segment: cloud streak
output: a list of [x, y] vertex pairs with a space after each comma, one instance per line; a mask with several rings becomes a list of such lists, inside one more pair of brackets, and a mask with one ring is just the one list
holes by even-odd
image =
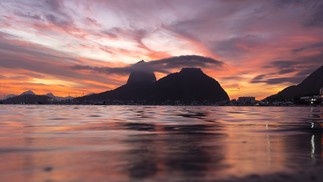
[[75, 65], [71, 67], [72, 69], [79, 70], [88, 70], [109, 74], [116, 74], [127, 75], [131, 72], [140, 70], [156, 72], [165, 73], [171, 73], [171, 70], [180, 69], [186, 67], [196, 67], [203, 68], [210, 67], [214, 69], [220, 69], [224, 64], [223, 62], [215, 60], [214, 59], [200, 56], [192, 55], [187, 55], [185, 56], [181, 56], [168, 58], [147, 62], [144, 64], [134, 64], [129, 66], [119, 67], [96, 67], [85, 65]]
[[266, 74], [262, 74], [258, 75], [251, 80], [251, 83], [259, 83], [276, 84], [285, 83], [285, 82], [293, 84], [297, 84], [301, 82], [303, 80], [311, 73], [318, 68], [318, 65], [322, 65], [323, 55], [323, 51], [319, 54], [311, 56], [299, 57], [294, 60], [278, 60], [274, 61], [267, 65], [263, 66], [263, 68], [270, 70], [270, 69], [275, 70], [279, 70], [275, 72], [270, 72]]

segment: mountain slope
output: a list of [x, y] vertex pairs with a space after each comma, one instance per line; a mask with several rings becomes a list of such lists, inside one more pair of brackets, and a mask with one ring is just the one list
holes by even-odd
[[45, 95], [37, 95], [32, 91], [28, 90], [30, 91], [26, 91], [19, 95], [8, 95], [3, 101], [3, 103], [10, 104], [50, 104], [55, 102], [68, 101], [74, 98], [70, 97], [58, 97], [51, 93], [49, 93]]
[[29, 90], [27, 91], [26, 91], [20, 94], [21, 95], [36, 95], [33, 91]]
[[288, 87], [276, 94], [268, 97], [264, 100], [274, 101], [275, 100], [285, 100], [292, 99], [296, 97], [306, 96], [313, 95], [317, 95], [319, 94], [319, 90], [323, 87], [323, 66], [322, 66], [316, 70], [300, 83], [300, 84]]
[[167, 76], [159, 80], [154, 86], [151, 98], [152, 100], [161, 102], [169, 100], [170, 101], [179, 101], [182, 103], [189, 103], [193, 101], [197, 102], [201, 102], [205, 101], [210, 102], [216, 102], [220, 101], [229, 100], [229, 98], [227, 94], [216, 80], [204, 74], [201, 69], [195, 68], [184, 68], [178, 73], [174, 73]]
[[74, 98], [70, 96], [64, 97], [55, 96], [53, 93], [48, 93], [44, 96], [47, 96], [51, 98], [55, 101], [59, 101], [57, 102], [64, 101], [68, 101]]
[[26, 95], [21, 95], [3, 100], [3, 103], [6, 104], [48, 104], [52, 103], [52, 98], [49, 97], [44, 95], [38, 95], [24, 94]]
[[96, 94], [94, 94], [74, 99], [75, 102], [81, 103], [106, 102], [125, 101], [127, 102], [146, 99], [146, 96], [150, 94], [152, 86], [156, 81], [156, 78], [154, 73], [150, 71], [148, 70], [150, 69], [145, 70], [146, 66], [146, 62], [142, 61], [136, 63], [133, 67], [137, 68], [136, 69], [130, 73], [130, 75], [126, 84], [113, 90], [108, 91]]

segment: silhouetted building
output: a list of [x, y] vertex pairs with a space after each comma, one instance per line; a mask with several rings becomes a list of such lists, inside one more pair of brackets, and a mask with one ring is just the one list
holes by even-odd
[[255, 97], [239, 97], [238, 99], [238, 103], [241, 104], [254, 104], [256, 100], [255, 101]]

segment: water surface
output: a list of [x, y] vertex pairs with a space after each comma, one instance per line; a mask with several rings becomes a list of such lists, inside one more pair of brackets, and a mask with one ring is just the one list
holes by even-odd
[[238, 178], [253, 175], [264, 175], [282, 172], [289, 172], [322, 165], [322, 136], [323, 108], [317, 107], [216, 107], [194, 106], [82, 106], [30, 105], [0, 105], [0, 181], [172, 181], [202, 181]]

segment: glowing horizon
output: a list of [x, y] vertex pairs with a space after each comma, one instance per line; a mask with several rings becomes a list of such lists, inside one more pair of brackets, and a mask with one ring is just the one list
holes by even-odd
[[[212, 65], [194, 64], [193, 67], [201, 67], [204, 72], [218, 81], [232, 99], [242, 96], [254, 96], [258, 99], [262, 99], [279, 91], [288, 86], [300, 83], [309, 74], [322, 65], [323, 55], [323, 1], [281, 1], [277, 0], [265, 1], [248, 0], [244, 1], [216, 1], [206, 0], [202, 2], [193, 0], [168, 0], [164, 1], [150, 0], [129, 1], [125, 0], [112, 1], [96, 0], [91, 1], [83, 0], [51, 0], [29, 1], [18, 0], [0, 1], [0, 98], [10, 94], [19, 94], [27, 90], [32, 90], [38, 94], [54, 93], [59, 96], [79, 96], [90, 93], [97, 93], [116, 88], [126, 83], [128, 76], [126, 71], [112, 73], [104, 70], [108, 68], [125, 68], [141, 60], [152, 61], [183, 55], [198, 55], [211, 58], [222, 63], [222, 66]], [[164, 68], [163, 72], [155, 72], [158, 79], [170, 72], [180, 71], [181, 67], [189, 67], [193, 65], [188, 64]], [[74, 69], [78, 66], [101, 69]]]

